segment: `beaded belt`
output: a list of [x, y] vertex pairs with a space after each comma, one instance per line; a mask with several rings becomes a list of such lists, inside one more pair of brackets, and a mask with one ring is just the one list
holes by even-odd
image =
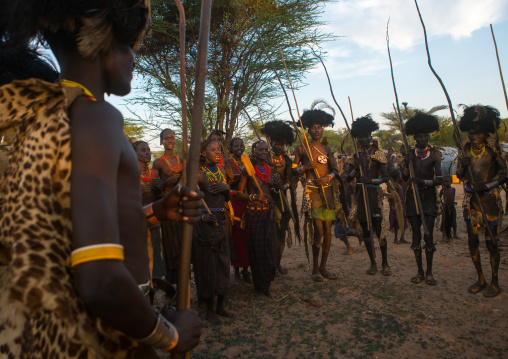
[[251, 206], [247, 206], [247, 209], [256, 210], [267, 210], [270, 208], [268, 207], [261, 207]]
[[[365, 187], [368, 188], [381, 188], [381, 186], [380, 185], [366, 184]], [[363, 184], [361, 183], [357, 183], [357, 186], [361, 186]]]
[[332, 185], [329, 183], [322, 185], [324, 186], [319, 186], [315, 185], [313, 181], [312, 180], [308, 180], [310, 181], [307, 181], [307, 186], [311, 188], [319, 188], [317, 189], [324, 187], [329, 187]]
[[[208, 209], [212, 212], [226, 212], [226, 208], [210, 208]], [[202, 213], [203, 212], [207, 212], [207, 209], [205, 208], [201, 208]]]
[[[478, 193], [482, 196], [494, 193], [497, 191], [497, 188], [495, 188], [491, 190], [486, 192]], [[472, 194], [473, 193], [473, 189], [471, 187], [465, 186], [465, 192]]]

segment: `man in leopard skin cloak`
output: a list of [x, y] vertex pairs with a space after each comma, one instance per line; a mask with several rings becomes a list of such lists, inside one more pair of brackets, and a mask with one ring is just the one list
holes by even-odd
[[[200, 218], [200, 195], [185, 188], [176, 189], [162, 199], [142, 208], [139, 181], [140, 169], [132, 146], [123, 133], [123, 116], [103, 99], [106, 92], [124, 96], [129, 92], [134, 64], [134, 55], [148, 26], [150, 15], [149, 2], [144, 0], [68, 1], [49, 0], [28, 2], [15, 1], [2, 3], [1, 46], [22, 46], [42, 37], [50, 46], [61, 68], [61, 83], [52, 83], [34, 78], [12, 82], [0, 87], [0, 130], [14, 128], [12, 151], [6, 172], [0, 183], [0, 328], [0, 352], [7, 358], [156, 358], [153, 347], [169, 350], [187, 351], [199, 343], [200, 321], [198, 314], [190, 311], [155, 313], [145, 294], [149, 286], [147, 224], [155, 225], [162, 220], [185, 220], [195, 224]], [[192, 199], [184, 204], [180, 203], [184, 197]]]

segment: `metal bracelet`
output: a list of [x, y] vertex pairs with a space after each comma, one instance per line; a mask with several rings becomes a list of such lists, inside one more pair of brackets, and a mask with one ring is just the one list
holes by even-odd
[[176, 329], [163, 315], [159, 313], [157, 320], [156, 325], [153, 331], [146, 337], [141, 339], [137, 339], [137, 341], [144, 344], [149, 346], [153, 346], [164, 350], [169, 351], [173, 349], [177, 346], [179, 338], [178, 333]]

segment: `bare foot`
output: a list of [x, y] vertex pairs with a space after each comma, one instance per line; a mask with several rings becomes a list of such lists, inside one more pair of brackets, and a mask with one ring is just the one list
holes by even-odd
[[323, 276], [318, 272], [317, 273], [313, 273], [311, 276], [312, 280], [316, 282], [323, 282], [324, 280]]
[[343, 255], [352, 255], [354, 253], [352, 247], [348, 247], [343, 253]]
[[235, 281], [239, 283], [243, 282], [242, 281], [242, 277], [241, 279], [240, 273], [236, 273], [235, 271]]
[[332, 273], [325, 269], [321, 271], [321, 275], [325, 278], [331, 280], [336, 280], [337, 278], [337, 276], [333, 273]]
[[500, 289], [499, 287], [495, 287], [491, 285], [490, 284], [483, 294], [483, 296], [487, 298], [491, 298], [496, 296], [500, 293]]
[[476, 282], [468, 288], [468, 292], [474, 294], [475, 294], [481, 291], [488, 286], [487, 285], [484, 281], [483, 285], [480, 281], [478, 281]]
[[251, 274], [248, 270], [244, 269], [242, 270], [242, 274], [243, 280], [247, 283], [252, 284], [252, 281]]
[[410, 243], [406, 240], [404, 239], [406, 238], [401, 238], [399, 242], [401, 244], [405, 244]]
[[216, 313], [217, 315], [222, 316], [228, 318], [234, 318], [234, 315], [230, 313], [223, 308], [217, 308]]
[[392, 272], [388, 264], [384, 265], [383, 264], [382, 275], [385, 276], [391, 276], [392, 274]]
[[375, 275], [377, 271], [377, 269], [376, 265], [371, 265], [371, 266], [367, 272], [365, 272], [369, 275]]
[[207, 310], [206, 313], [206, 320], [213, 324], [220, 324], [221, 322], [221, 321], [218, 317], [216, 313], [212, 310]]
[[282, 274], [287, 274], [288, 272], [288, 271], [284, 266], [283, 268], [280, 264], [277, 268], [278, 272], [280, 272]]
[[411, 282], [415, 284], [419, 284], [423, 282], [424, 278], [425, 279], [423, 275], [418, 274], [418, 275], [412, 278], [411, 281]]
[[432, 274], [428, 274], [426, 277], [425, 282], [429, 285], [437, 285], [437, 281], [435, 279]]

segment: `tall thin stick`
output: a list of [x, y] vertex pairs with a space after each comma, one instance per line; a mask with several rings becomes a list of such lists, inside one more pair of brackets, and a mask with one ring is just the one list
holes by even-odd
[[[363, 194], [364, 206], [366, 211], [367, 217], [367, 222], [369, 233], [369, 239], [370, 245], [372, 249], [373, 257], [376, 258], [376, 253], [373, 238], [373, 234], [374, 230], [372, 220], [372, 214], [371, 216], [372, 211], [370, 205], [369, 197], [368, 192], [368, 187], [362, 181], [361, 185]], [[351, 101], [349, 95], [348, 98], [349, 103], [352, 121], [353, 123], [354, 118], [353, 111]], [[356, 158], [359, 158], [358, 148], [355, 144], [355, 139], [351, 136], [353, 140], [355, 151]], [[364, 176], [364, 171], [363, 164], [359, 166], [361, 176]]]
[[[195, 92], [194, 96], [192, 128], [190, 145], [186, 170], [187, 175], [186, 182], [183, 184], [197, 191], [197, 182], [199, 166], [199, 158], [205, 93], [205, 89], [207, 73], [207, 59], [209, 38], [211, 17], [211, 12], [212, 0], [202, 0], [198, 49], [196, 65]], [[190, 263], [192, 240], [193, 225], [189, 223], [183, 223], [183, 229], [178, 276], [177, 310], [182, 310], [189, 309], [190, 279]], [[190, 357], [190, 353], [186, 352], [184, 357]]]
[[[325, 64], [321, 57], [311, 48], [311, 50], [315, 56], [319, 59], [325, 71], [327, 78], [331, 95], [333, 100], [335, 104], [338, 108], [342, 116], [346, 126], [349, 133], [351, 132], [351, 130], [345, 115], [342, 109], [338, 103], [334, 95], [333, 89], [329, 75]], [[368, 227], [371, 239], [373, 238], [372, 223], [372, 219], [370, 206], [370, 202], [368, 196], [367, 187], [362, 182], [361, 186], [362, 186], [363, 195], [365, 210], [366, 210]], [[359, 155], [357, 144], [355, 139], [351, 136], [353, 143], [355, 154], [358, 159]], [[360, 171], [360, 175], [363, 176], [363, 167], [359, 165]], [[353, 122], [354, 120], [351, 103], [350, 101], [350, 106], [352, 118]], [[374, 255], [375, 257], [375, 251], [373, 251]], [[371, 241], [372, 245], [373, 243], [372, 239]]]
[[[432, 66], [430, 54], [428, 44], [428, 40], [425, 25], [418, 6], [417, 0], [414, 0], [418, 13], [423, 30], [424, 34], [426, 49], [428, 60], [428, 64], [430, 69], [440, 84], [448, 102], [448, 106], [453, 124], [456, 129], [457, 125], [451, 101], [447, 91], [441, 79]], [[484, 223], [486, 230], [495, 246], [497, 244], [497, 240], [493, 234], [489, 225], [488, 220], [483, 207], [479, 194], [475, 192], [473, 196], [476, 201], [481, 212]], [[460, 134], [457, 130], [455, 138], [458, 146], [464, 158], [467, 156], [462, 143]], [[473, 186], [475, 183], [472, 170], [470, 166], [468, 166], [468, 173], [470, 181]]]
[[[411, 149], [406, 136], [403, 125], [399, 103], [394, 76], [393, 68], [389, 44], [389, 35], [388, 31], [389, 27], [389, 18], [387, 24], [386, 37], [387, 49], [388, 53], [390, 66], [392, 83], [395, 96], [396, 104], [397, 108], [394, 107], [394, 110], [399, 122], [400, 130], [404, 145], [406, 150], [406, 154], [410, 153]], [[417, 212], [420, 216], [424, 231], [425, 235], [429, 236], [430, 233], [425, 220], [425, 216], [423, 212], [423, 208], [419, 194], [418, 186], [414, 183], [412, 183], [412, 189]], [[414, 169], [414, 164], [412, 159], [410, 159], [409, 164], [410, 177], [414, 177], [415, 174]]]
[[492, 24], [490, 24], [490, 27], [493, 40], [495, 48], [496, 55], [498, 66], [500, 76], [506, 104], [508, 110], [508, 99], [505, 84], [501, 68], [500, 62], [497, 45], [494, 34]]
[[[183, 6], [181, 0], [175, 0], [179, 13], [179, 29], [180, 51], [180, 97], [182, 117], [182, 143], [183, 147], [182, 152], [182, 156], [183, 168], [186, 168], [187, 155], [188, 149], [188, 130], [187, 115], [186, 92], [186, 77], [185, 60], [186, 56], [185, 51], [185, 35], [186, 29], [185, 20], [185, 11]], [[187, 174], [186, 171], [182, 171], [182, 183], [187, 183], [186, 178]]]
[[[287, 76], [294, 99], [297, 109], [297, 113], [302, 130], [304, 129], [300, 114], [298, 108], [297, 102], [295, 94], [290, 77], [283, 53], [280, 47], [281, 46], [278, 46], [284, 65]], [[313, 158], [309, 143], [307, 137], [304, 132], [304, 137], [306, 145], [308, 149], [308, 154], [310, 161], [313, 161]], [[328, 209], [330, 208], [326, 196], [324, 189], [324, 186], [321, 186], [322, 197], [323, 201]], [[317, 168], [314, 168], [314, 172], [317, 180], [320, 176]]]

